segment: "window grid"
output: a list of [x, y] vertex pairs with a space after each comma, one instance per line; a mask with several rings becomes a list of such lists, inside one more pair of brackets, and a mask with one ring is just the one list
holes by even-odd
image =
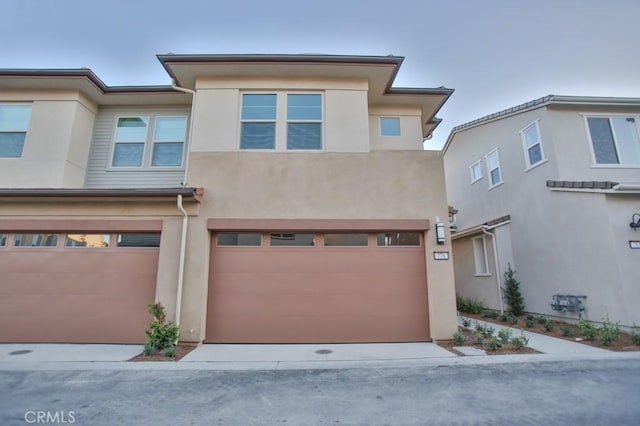
[[[186, 139], [187, 121], [187, 116], [157, 116], [155, 119], [152, 154], [151, 167], [181, 167], [183, 164], [184, 150], [184, 144]], [[168, 123], [174, 123], [163, 129], [161, 128], [163, 122]], [[162, 129], [169, 132], [169, 136], [162, 136]]]
[[539, 126], [537, 121], [520, 131], [523, 143], [527, 168], [530, 168], [541, 163], [545, 160], [542, 146]]
[[494, 149], [494, 150], [487, 154], [485, 158], [490, 182], [490, 189], [502, 183], [503, 183], [498, 153], [498, 148]]

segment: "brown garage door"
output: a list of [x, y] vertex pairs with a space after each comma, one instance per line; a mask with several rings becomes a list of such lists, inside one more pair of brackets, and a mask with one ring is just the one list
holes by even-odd
[[154, 301], [158, 259], [159, 235], [127, 234], [98, 235], [94, 234], [76, 234], [16, 233], [5, 235], [4, 246], [0, 247], [0, 342], [140, 343], [145, 341], [143, 329], [150, 320], [145, 306]]
[[212, 238], [206, 336], [206, 342], [247, 343], [401, 342], [429, 340], [425, 255], [421, 233], [267, 233], [217, 233]]

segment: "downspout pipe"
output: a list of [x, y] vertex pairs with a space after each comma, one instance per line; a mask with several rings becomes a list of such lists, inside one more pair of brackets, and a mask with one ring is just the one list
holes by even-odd
[[[498, 290], [499, 300], [500, 313], [503, 314], [504, 312], [504, 305], [502, 292], [501, 281], [501, 271], [500, 271], [498, 254], [497, 245], [497, 239], [494, 233], [489, 232], [490, 227], [485, 225], [482, 229], [482, 232], [492, 238], [492, 242], [493, 250], [494, 255], [495, 269], [497, 277], [497, 286]], [[490, 228], [494, 229], [495, 227]]]
[[[188, 214], [184, 208], [182, 195], [177, 195], [177, 207], [183, 217], [182, 222], [182, 227], [180, 245], [179, 264], [178, 279], [176, 295], [175, 324], [179, 329], [181, 317], [181, 310], [183, 290], [186, 250], [186, 246], [188, 225]], [[190, 114], [188, 138], [187, 142], [190, 144], [192, 139], [193, 117], [196, 99], [194, 90], [181, 87], [176, 84], [175, 79], [172, 79], [171, 86], [174, 90], [190, 94], [192, 95], [192, 105]], [[182, 186], [186, 187], [189, 167], [189, 146], [187, 144], [185, 164], [185, 171]]]

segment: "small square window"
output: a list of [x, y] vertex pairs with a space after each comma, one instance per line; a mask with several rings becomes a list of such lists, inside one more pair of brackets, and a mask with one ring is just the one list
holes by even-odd
[[0, 106], [0, 157], [7, 158], [18, 158], [22, 157], [25, 139], [31, 112], [31, 105], [15, 104], [5, 104]]
[[400, 117], [380, 117], [380, 128], [381, 136], [401, 136], [400, 125]]

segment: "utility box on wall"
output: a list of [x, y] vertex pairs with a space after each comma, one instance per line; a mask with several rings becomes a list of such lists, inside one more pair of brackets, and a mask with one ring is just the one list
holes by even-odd
[[580, 313], [585, 310], [583, 299], [587, 299], [587, 296], [581, 295], [569, 295], [554, 294], [550, 302], [551, 308], [556, 311], [569, 312], [576, 312]]

